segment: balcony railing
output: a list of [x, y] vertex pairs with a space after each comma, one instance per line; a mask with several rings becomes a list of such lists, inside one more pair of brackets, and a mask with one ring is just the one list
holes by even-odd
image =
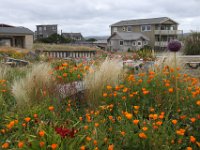
[[182, 30], [155, 30], [155, 34], [169, 35], [175, 35], [182, 34]]
[[157, 41], [155, 42], [155, 46], [163, 47], [167, 47], [168, 43], [167, 41], [159, 41], [161, 42]]

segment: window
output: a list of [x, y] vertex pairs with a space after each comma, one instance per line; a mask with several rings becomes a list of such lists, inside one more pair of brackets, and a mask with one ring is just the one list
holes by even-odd
[[130, 26], [128, 26], [127, 29], [128, 32], [132, 31], [132, 27]]
[[151, 30], [151, 26], [149, 25], [147, 25], [146, 29], [147, 27], [147, 31], [150, 31]]
[[144, 45], [147, 45], [149, 43], [146, 41], [144, 41]]
[[142, 31], [151, 31], [151, 25], [142, 25], [141, 28]]
[[120, 46], [121, 46], [125, 43], [123, 41], [120, 41]]
[[114, 27], [113, 30], [113, 32], [117, 32], [117, 27]]
[[137, 45], [140, 46], [142, 45], [141, 41], [138, 41]]
[[42, 31], [42, 27], [39, 27], [39, 31]]
[[124, 28], [121, 30], [126, 31], [126, 27], [122, 27]]
[[43, 30], [47, 31], [46, 30], [46, 26], [42, 28], [44, 29]]

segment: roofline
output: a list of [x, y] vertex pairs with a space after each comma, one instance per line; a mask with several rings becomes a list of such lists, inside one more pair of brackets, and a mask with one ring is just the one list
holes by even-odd
[[167, 17], [167, 20], [160, 22], [163, 23], [166, 21], [170, 20], [174, 22], [179, 25], [179, 23], [170, 18]]
[[[139, 32], [131, 32], [133, 33], [137, 33], [141, 34], [140, 38], [142, 38], [148, 41], [150, 41], [150, 39], [146, 36]], [[113, 36], [118, 35], [122, 40], [123, 38], [119, 35], [121, 34], [117, 34], [121, 32], [115, 32], [106, 40], [109, 41]], [[126, 31], [125, 33], [127, 33]]]
[[38, 26], [51, 26], [53, 25], [56, 26], [54, 25], [58, 26], [58, 24], [42, 24], [40, 25], [35, 25]]
[[[162, 18], [166, 18], [167, 20], [165, 21], [169, 20], [173, 20], [172, 21], [178, 24], [177, 22], [168, 17], [159, 17], [155, 18], [151, 18], [139, 19], [134, 19], [130, 20], [132, 19], [126, 20], [122, 20], [108, 26], [113, 27], [117, 27], [122, 25], [114, 25], [121, 22], [125, 21], [129, 22], [127, 21], [133, 21], [144, 20], [157, 19]], [[150, 23], [143, 23], [146, 24], [152, 24]], [[128, 25], [133, 25], [131, 24], [125, 24]], [[138, 25], [142, 25], [140, 24], [135, 24]], [[160, 23], [162, 23], [161, 21]]]
[[34, 33], [0, 33], [0, 36], [14, 36], [27, 35], [34, 35]]

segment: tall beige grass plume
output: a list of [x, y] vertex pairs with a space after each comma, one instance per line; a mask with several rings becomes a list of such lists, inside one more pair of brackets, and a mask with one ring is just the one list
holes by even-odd
[[6, 79], [7, 73], [9, 69], [8, 67], [0, 65], [0, 80]]
[[98, 66], [91, 66], [90, 73], [87, 74], [84, 79], [84, 85], [87, 90], [86, 95], [86, 99], [89, 106], [94, 107], [99, 103], [98, 101], [102, 95], [103, 90], [106, 85], [114, 86], [117, 85], [120, 79], [120, 74], [121, 76], [123, 72], [123, 68], [122, 61], [118, 59], [115, 59], [109, 60], [109, 58], [106, 58], [106, 59], [103, 63]]
[[52, 86], [51, 76], [49, 73], [52, 69], [50, 65], [45, 63], [41, 63], [43, 64], [37, 64], [33, 65], [29, 72], [27, 73], [25, 77], [14, 81], [12, 87], [12, 92], [16, 100], [18, 106], [28, 105], [29, 104], [33, 104], [34, 102], [38, 102], [42, 99], [41, 94], [42, 91], [45, 87], [46, 89]]

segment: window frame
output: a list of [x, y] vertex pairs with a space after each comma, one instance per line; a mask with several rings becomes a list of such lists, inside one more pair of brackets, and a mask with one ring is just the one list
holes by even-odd
[[[131, 32], [132, 30], [132, 26], [127, 26], [127, 32]], [[129, 31], [129, 29], [130, 29], [130, 30]]]
[[[137, 41], [137, 45], [140, 46], [142, 46], [142, 42], [141, 41]], [[139, 43], [141, 44], [138, 44]]]
[[[124, 41], [122, 40], [120, 40], [119, 43], [120, 46], [123, 46], [124, 45]], [[122, 43], [122, 44], [121, 45], [121, 43]]]
[[[141, 31], [143, 32], [147, 31], [151, 31], [151, 25], [141, 25]], [[149, 26], [149, 30], [148, 28]]]

